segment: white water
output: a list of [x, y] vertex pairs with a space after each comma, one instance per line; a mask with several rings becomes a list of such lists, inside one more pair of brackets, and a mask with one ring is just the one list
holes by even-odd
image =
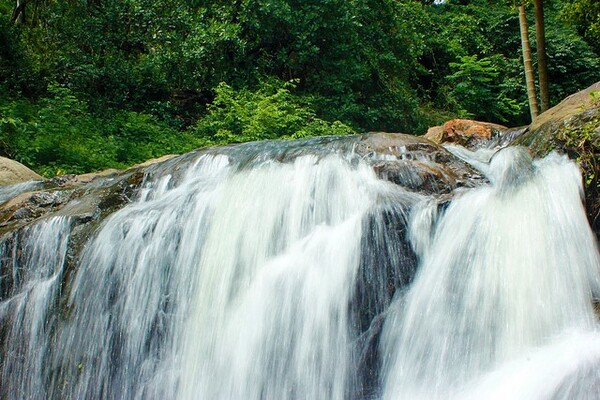
[[[5, 281], [12, 282], [8, 295], [0, 301], [0, 322], [2, 337], [10, 346], [2, 353], [0, 394], [10, 393], [9, 398], [37, 398], [44, 389], [44, 383], [41, 378], [46, 367], [44, 357], [50, 346], [50, 334], [56, 323], [56, 317], [49, 312], [56, 298], [65, 265], [70, 229], [69, 219], [62, 217], [55, 217], [42, 224], [27, 228], [11, 237], [2, 244], [2, 275], [3, 290], [7, 290]], [[19, 247], [9, 245], [8, 241], [20, 243]]]
[[266, 161], [240, 171], [229, 163], [227, 155], [202, 156], [178, 183], [168, 175], [148, 184], [139, 201], [110, 216], [84, 253], [69, 296], [72, 316], [58, 334], [48, 361], [53, 365], [48, 397], [97, 398], [265, 399], [344, 399], [358, 386], [354, 362], [358, 339], [350, 307], [361, 262], [362, 226], [374, 208], [392, 200], [396, 205], [411, 204], [419, 197], [378, 179], [371, 168], [360, 162], [357, 166], [338, 156], [318, 157], [306, 154], [287, 164]]
[[368, 185], [377, 185], [370, 170], [364, 168], [351, 172], [337, 159], [322, 160], [316, 169], [314, 157], [302, 157], [292, 165], [268, 165], [236, 175], [222, 189], [221, 202], [213, 217], [215, 221], [207, 231], [205, 249], [198, 262], [199, 284], [192, 299], [193, 313], [185, 327], [180, 398], [214, 398], [249, 399], [294, 397], [340, 399], [344, 396], [350, 351], [348, 324], [348, 303], [359, 262], [362, 218], [375, 199]]
[[[451, 204], [431, 233], [432, 243], [424, 251], [420, 269], [413, 285], [405, 296], [396, 300], [385, 326], [384, 346], [389, 357], [386, 361], [385, 399], [523, 399], [590, 398], [576, 391], [577, 387], [585, 387], [585, 380], [570, 382], [576, 388], [563, 397], [552, 390], [563, 384], [562, 379], [578, 379], [568, 373], [578, 370], [593, 369], [594, 373], [583, 376], [599, 387], [600, 353], [598, 327], [590, 299], [593, 293], [600, 294], [599, 275], [600, 262], [595, 239], [588, 227], [582, 207], [579, 171], [569, 160], [552, 155], [531, 165], [525, 149], [507, 149], [495, 155], [485, 169], [493, 185], [464, 193]], [[423, 232], [414, 231], [416, 248], [423, 249]]]
[[34, 190], [42, 186], [42, 182], [36, 181], [29, 181], [27, 182], [5, 186], [0, 186], [0, 204], [11, 198], [13, 198], [20, 194], [25, 192]]
[[[310, 156], [310, 150], [287, 163], [271, 161], [272, 156], [255, 156], [254, 162], [237, 164], [227, 155], [202, 155], [182, 175], [165, 173], [148, 181], [138, 200], [109, 217], [85, 246], [76, 270], [65, 273], [66, 247], [73, 229], [67, 218], [48, 219], [20, 232], [20, 245], [4, 237], [0, 309], [0, 355], [0, 398], [217, 399], [566, 399], [592, 399], [600, 384], [600, 338], [591, 304], [592, 293], [599, 294], [599, 254], [581, 206], [579, 171], [570, 161], [556, 156], [532, 163], [522, 151], [510, 149], [497, 154], [489, 163], [489, 155], [460, 153], [490, 177], [491, 186], [461, 192], [443, 212], [435, 199], [416, 195], [376, 178], [372, 168], [351, 155]], [[391, 308], [387, 308], [394, 288], [411, 282], [416, 253], [420, 260], [417, 276], [407, 290], [398, 290]], [[6, 280], [7, 264], [22, 278]]]

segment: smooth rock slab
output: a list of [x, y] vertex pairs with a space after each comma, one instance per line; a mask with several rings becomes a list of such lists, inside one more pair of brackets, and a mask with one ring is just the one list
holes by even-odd
[[44, 180], [44, 178], [30, 169], [18, 162], [4, 157], [0, 157], [0, 186], [13, 185], [29, 181], [39, 181]]

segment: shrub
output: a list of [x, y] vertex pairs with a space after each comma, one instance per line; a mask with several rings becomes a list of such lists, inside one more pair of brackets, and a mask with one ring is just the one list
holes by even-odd
[[202, 138], [211, 144], [221, 144], [269, 139], [288, 138], [328, 135], [337, 135], [354, 133], [353, 129], [338, 121], [331, 123], [316, 117], [311, 105], [311, 97], [302, 97], [294, 95], [291, 91], [295, 86], [295, 82], [284, 82], [273, 80], [262, 84], [258, 90], [252, 91], [247, 89], [235, 90], [226, 83], [219, 84], [215, 90], [216, 95], [213, 103], [209, 105], [207, 115], [197, 122], [193, 130], [197, 137]]

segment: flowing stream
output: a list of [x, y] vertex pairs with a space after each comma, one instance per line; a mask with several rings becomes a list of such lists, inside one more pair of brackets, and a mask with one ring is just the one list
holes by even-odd
[[146, 180], [136, 200], [105, 219], [73, 253], [75, 224], [69, 216], [53, 216], [2, 237], [0, 267], [0, 399], [478, 399], [595, 399], [600, 390], [600, 335], [591, 300], [600, 294], [600, 256], [582, 207], [580, 174], [574, 163], [556, 155], [532, 162], [524, 149], [508, 148], [493, 155], [450, 149], [486, 174], [491, 184], [457, 192], [451, 202], [414, 192], [378, 178], [370, 164], [350, 150], [309, 147], [291, 152], [277, 143], [202, 154], [176, 171], [157, 168]]

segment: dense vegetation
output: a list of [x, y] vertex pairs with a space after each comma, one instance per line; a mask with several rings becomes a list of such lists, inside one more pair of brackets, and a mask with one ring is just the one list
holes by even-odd
[[[482, 0], [449, 0], [443, 2], [403, 0], [119, 0], [0, 0], [0, 155], [12, 157], [46, 175], [89, 171], [110, 167], [123, 167], [168, 153], [182, 152], [202, 146], [242, 141], [381, 130], [423, 133], [427, 127], [454, 116], [469, 117], [512, 125], [528, 123], [527, 99], [523, 77], [517, 12], [512, 1]], [[595, 0], [545, 1], [551, 99], [554, 104], [565, 96], [600, 79], [599, 36], [600, 11]]]

